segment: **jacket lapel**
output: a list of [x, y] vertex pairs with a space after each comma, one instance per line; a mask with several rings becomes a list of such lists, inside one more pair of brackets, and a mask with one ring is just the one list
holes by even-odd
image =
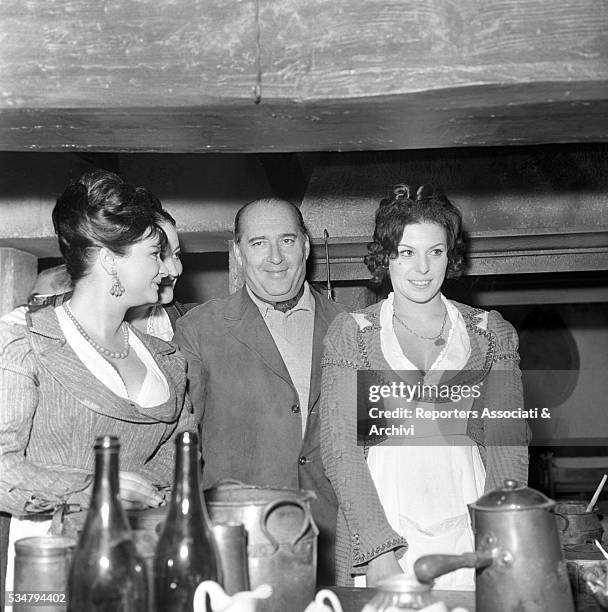
[[273, 371], [292, 386], [294, 386], [286, 367], [269, 330], [258, 308], [251, 299], [245, 286], [239, 291], [231, 296], [224, 314], [225, 325], [233, 337], [249, 349], [258, 357]]

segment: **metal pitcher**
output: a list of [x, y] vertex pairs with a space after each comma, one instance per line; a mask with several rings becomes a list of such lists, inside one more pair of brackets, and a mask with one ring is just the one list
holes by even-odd
[[206, 503], [212, 522], [217, 523], [235, 522], [244, 524], [247, 534], [247, 550], [250, 587], [254, 589], [263, 584], [272, 585], [273, 593], [269, 599], [258, 601], [258, 611], [263, 612], [302, 612], [315, 596], [318, 530], [312, 518], [309, 503], [315, 497], [313, 492], [296, 489], [266, 488], [246, 485], [237, 481], [221, 481], [205, 492]]
[[505, 480], [505, 486], [485, 495], [469, 506], [475, 535], [476, 552], [459, 555], [432, 555], [421, 557], [415, 562], [414, 570], [420, 582], [429, 582], [441, 575], [463, 567], [476, 567], [476, 612], [575, 612], [566, 565], [560, 545], [553, 509], [555, 502], [536, 490], [522, 486], [512, 480]]

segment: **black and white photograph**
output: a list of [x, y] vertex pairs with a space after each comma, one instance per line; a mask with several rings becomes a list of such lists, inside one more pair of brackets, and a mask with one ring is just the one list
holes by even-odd
[[608, 2], [597, 0], [0, 0], [0, 612], [413, 612], [602, 612], [608, 602]]

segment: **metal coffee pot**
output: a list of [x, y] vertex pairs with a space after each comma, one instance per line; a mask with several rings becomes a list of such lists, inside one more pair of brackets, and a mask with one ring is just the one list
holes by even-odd
[[562, 552], [553, 511], [555, 502], [536, 490], [523, 486], [512, 480], [506, 480], [503, 487], [488, 493], [469, 506], [475, 538], [476, 551], [459, 555], [430, 555], [419, 558], [415, 563], [414, 570], [419, 581], [428, 583], [437, 577], [463, 567], [476, 568], [476, 612], [575, 612], [566, 565]]

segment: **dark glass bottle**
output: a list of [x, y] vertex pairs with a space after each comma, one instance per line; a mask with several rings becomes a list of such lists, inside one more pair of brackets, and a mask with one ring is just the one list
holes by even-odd
[[91, 501], [82, 534], [72, 560], [68, 583], [68, 612], [147, 612], [147, 581], [143, 562], [136, 551], [126, 517], [119, 498], [119, 439], [112, 436], [97, 437], [95, 444], [95, 477]]
[[205, 580], [213, 580], [222, 584], [222, 571], [216, 544], [213, 535], [210, 522], [200, 488], [200, 454], [198, 436], [195, 432], [183, 432], [176, 437], [175, 471], [174, 486], [165, 524], [157, 545], [154, 563], [155, 587], [155, 595], [157, 610], [164, 612], [192, 612], [194, 593], [198, 585]]

